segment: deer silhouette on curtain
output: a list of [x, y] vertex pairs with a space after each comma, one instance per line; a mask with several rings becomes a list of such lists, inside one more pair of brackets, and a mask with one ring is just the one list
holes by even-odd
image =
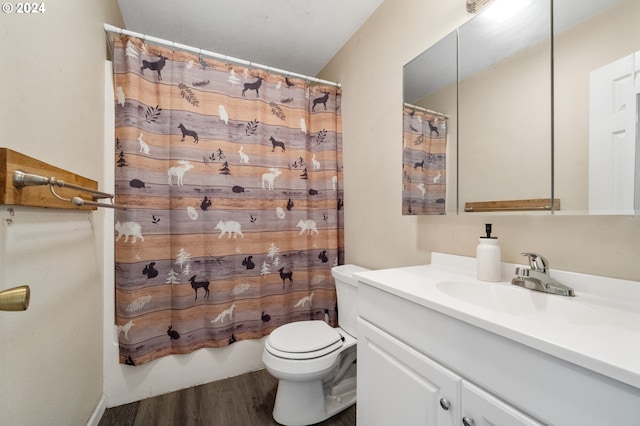
[[329, 86], [310, 86], [307, 82], [151, 45], [134, 37], [120, 35], [114, 41], [114, 71], [116, 131], [116, 202], [130, 206], [128, 210], [116, 212], [116, 319], [118, 325], [121, 363], [139, 365], [165, 355], [187, 353], [202, 348], [227, 346], [239, 340], [262, 337], [283, 323], [329, 317], [329, 324], [337, 326], [335, 286], [331, 276], [331, 267], [344, 262], [343, 230], [342, 147], [339, 88]]

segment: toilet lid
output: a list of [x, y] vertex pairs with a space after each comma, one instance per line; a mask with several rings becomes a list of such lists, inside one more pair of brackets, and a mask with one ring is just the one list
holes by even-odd
[[341, 346], [342, 337], [336, 330], [323, 321], [301, 321], [283, 325], [274, 330], [269, 336], [268, 341], [270, 346], [279, 351], [299, 354], [319, 351], [334, 346]]

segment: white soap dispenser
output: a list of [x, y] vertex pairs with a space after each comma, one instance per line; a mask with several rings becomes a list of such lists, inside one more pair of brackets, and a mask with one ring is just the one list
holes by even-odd
[[501, 252], [497, 237], [491, 237], [492, 228], [492, 224], [485, 224], [486, 236], [479, 238], [476, 255], [477, 259], [477, 280], [495, 282], [501, 281]]

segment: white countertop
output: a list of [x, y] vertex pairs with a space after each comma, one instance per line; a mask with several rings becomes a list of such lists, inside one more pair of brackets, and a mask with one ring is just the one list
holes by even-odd
[[[622, 280], [551, 270], [551, 276], [576, 290], [576, 298], [542, 293], [510, 285], [516, 265], [503, 263], [502, 283], [489, 283], [476, 280], [476, 263], [474, 258], [432, 253], [432, 264], [427, 265], [370, 271], [355, 274], [359, 281], [431, 309], [588, 369], [640, 389], [640, 282]], [[447, 291], [447, 285], [454, 284], [451, 291]], [[512, 298], [514, 303], [504, 303]]]

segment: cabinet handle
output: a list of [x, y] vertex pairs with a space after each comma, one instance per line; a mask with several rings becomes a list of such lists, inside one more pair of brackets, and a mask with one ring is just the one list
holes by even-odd
[[474, 426], [475, 424], [474, 420], [471, 418], [467, 417], [463, 417], [462, 422], [464, 426]]
[[446, 410], [450, 410], [449, 409], [451, 405], [449, 401], [445, 398], [441, 398], [439, 402], [442, 409]]

